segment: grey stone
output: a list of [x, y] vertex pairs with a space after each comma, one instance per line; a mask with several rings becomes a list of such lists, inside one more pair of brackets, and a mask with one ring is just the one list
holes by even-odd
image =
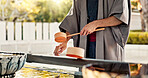
[[13, 74], [17, 71], [21, 69], [24, 65], [26, 61], [27, 55], [28, 54], [22, 53], [14, 53], [10, 52], [12, 53], [6, 52], [0, 52], [0, 54], [14, 54], [12, 55], [8, 56], [10, 55], [6, 56], [0, 55], [0, 75], [4, 75]]

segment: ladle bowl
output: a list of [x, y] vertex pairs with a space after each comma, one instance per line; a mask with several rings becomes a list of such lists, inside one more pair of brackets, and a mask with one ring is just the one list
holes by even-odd
[[56, 42], [61, 43], [66, 41], [67, 37], [66, 33], [62, 32], [59, 32], [54, 35], [55, 39]]
[[80, 59], [84, 58], [84, 49], [76, 47], [68, 47], [67, 51], [66, 56], [72, 57]]

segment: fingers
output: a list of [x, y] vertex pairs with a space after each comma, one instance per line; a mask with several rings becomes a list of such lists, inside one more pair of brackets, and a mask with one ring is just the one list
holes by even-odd
[[81, 30], [80, 35], [82, 36], [83, 34], [83, 36], [87, 34], [88, 32], [86, 28], [85, 27]]
[[88, 35], [92, 33], [91, 31], [88, 31], [86, 35]]
[[61, 44], [58, 46], [57, 45], [54, 51], [54, 55], [56, 56], [60, 56], [58, 55], [60, 54], [65, 50], [67, 45], [63, 43]]
[[65, 49], [63, 46], [59, 51], [59, 53], [62, 53]]
[[87, 29], [86, 30], [85, 28], [81, 30], [80, 35], [86, 36], [84, 35], [88, 36], [87, 35], [92, 33], [91, 30]]
[[81, 37], [82, 36], [84, 32], [84, 28], [83, 28], [80, 33]]
[[89, 32], [89, 34], [92, 34], [94, 32]]
[[54, 51], [55, 56], [59, 56], [60, 52], [61, 54], [60, 50], [62, 46], [60, 44], [58, 47], [57, 45]]
[[85, 36], [86, 35], [88, 31], [86, 30], [85, 29], [82, 35]]
[[54, 54], [55, 56], [59, 56], [58, 50], [59, 52], [59, 46], [56, 46], [55, 51], [54, 49]]
[[88, 23], [85, 27], [84, 25], [84, 28], [81, 30], [80, 35], [83, 36], [81, 35], [86, 36], [84, 35], [88, 36], [86, 35], [93, 33], [95, 29], [96, 28], [91, 27], [93, 26], [90, 27]]

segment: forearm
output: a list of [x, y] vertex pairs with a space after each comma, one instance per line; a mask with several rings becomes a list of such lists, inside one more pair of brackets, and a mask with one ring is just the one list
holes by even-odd
[[115, 17], [114, 16], [110, 16], [112, 17], [109, 17], [105, 19], [98, 20], [94, 21], [94, 22], [96, 26], [96, 28], [99, 27], [103, 27], [116, 26], [121, 24], [123, 22], [121, 21]]

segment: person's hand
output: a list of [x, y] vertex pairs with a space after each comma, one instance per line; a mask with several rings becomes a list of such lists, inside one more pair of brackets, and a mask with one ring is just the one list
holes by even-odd
[[67, 42], [64, 42], [58, 46], [57, 45], [54, 51], [54, 55], [56, 56], [60, 56], [58, 55], [61, 54], [67, 47]]
[[83, 28], [80, 33], [80, 35], [84, 35], [82, 36], [87, 35], [92, 33], [96, 30], [97, 26], [97, 25], [95, 21], [91, 22], [83, 27]]

